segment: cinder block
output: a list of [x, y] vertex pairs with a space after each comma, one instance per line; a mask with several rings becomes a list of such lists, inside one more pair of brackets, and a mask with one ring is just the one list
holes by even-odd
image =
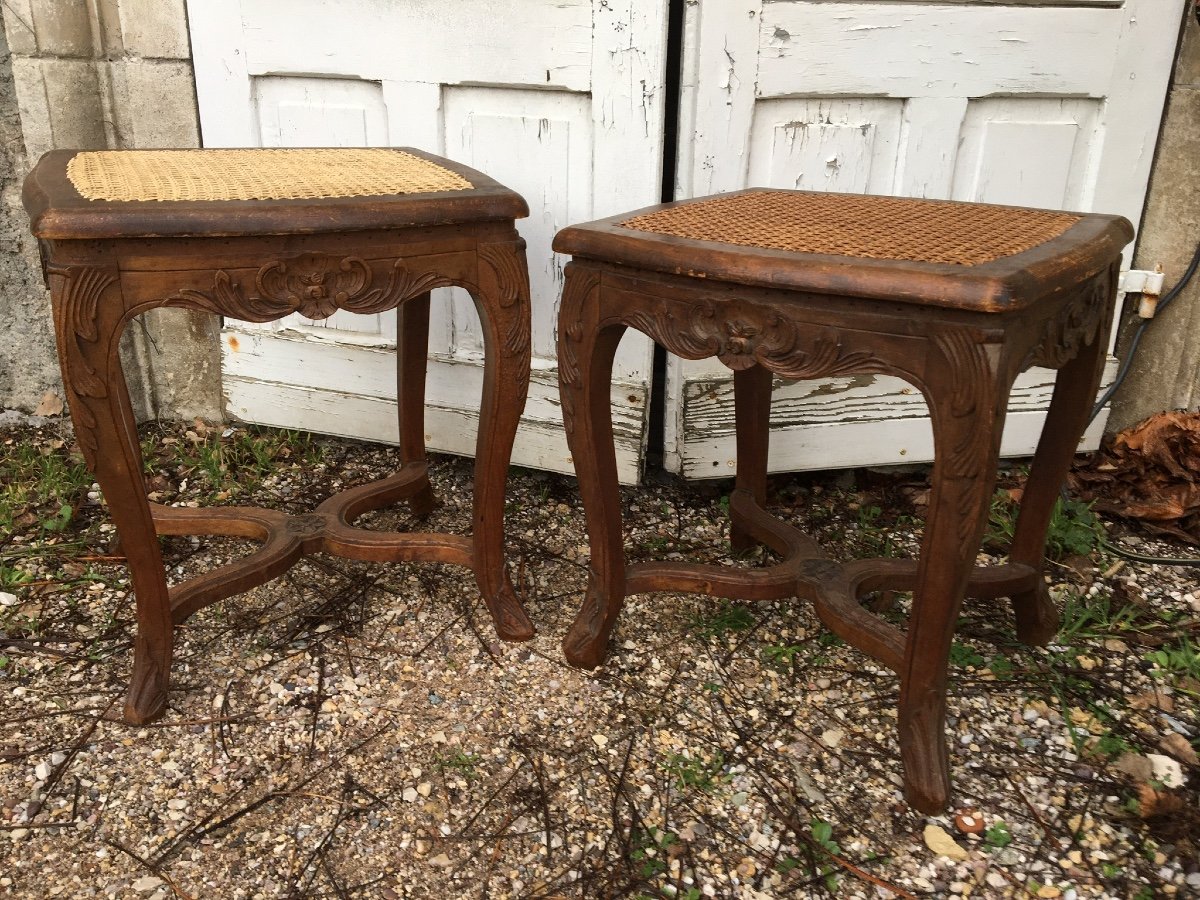
[[54, 146], [47, 96], [43, 85], [41, 60], [16, 57], [12, 58], [12, 71], [22, 134], [29, 162], [34, 161]]
[[99, 35], [99, 45], [103, 56], [114, 58], [121, 56], [124, 52], [120, 5], [120, 0], [93, 0], [96, 10], [96, 17]]
[[1174, 83], [1176, 87], [1200, 87], [1200, 24], [1195, 17], [1188, 15], [1185, 19], [1183, 39], [1180, 48], [1176, 66]]
[[190, 59], [190, 49], [184, 0], [119, 0], [120, 15], [124, 49], [126, 53], [136, 56], [159, 59]]
[[38, 53], [32, 6], [32, 0], [5, 0], [0, 6], [0, 16], [3, 20], [5, 33], [9, 49], [13, 54], [30, 56]]
[[199, 147], [199, 127], [194, 82], [190, 63], [146, 60], [132, 58], [113, 63], [114, 105], [119, 111], [118, 122], [122, 146], [134, 148], [185, 147]]
[[92, 58], [96, 49], [92, 29], [91, 14], [87, 0], [38, 0], [33, 6], [33, 22], [36, 33], [38, 50], [41, 54], [74, 58]]
[[102, 148], [107, 145], [103, 96], [103, 90], [98, 77], [97, 64], [94, 60], [45, 58], [41, 61], [41, 73], [49, 114], [53, 147], [91, 149]]
[[13, 58], [13, 74], [26, 151], [30, 160], [35, 160], [49, 150], [62, 147], [101, 148], [106, 145], [103, 105], [95, 62], [91, 60], [65, 59], [27, 59]]
[[218, 316], [196, 311], [169, 309], [155, 309], [144, 314], [146, 347], [143, 356], [149, 360], [150, 391], [154, 399], [154, 413], [159, 417], [185, 420], [200, 417], [210, 421], [223, 419], [223, 403], [221, 391], [220, 327]]

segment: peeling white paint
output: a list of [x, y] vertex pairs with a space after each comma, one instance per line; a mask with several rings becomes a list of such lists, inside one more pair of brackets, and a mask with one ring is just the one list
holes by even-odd
[[[552, 235], [566, 225], [647, 205], [659, 200], [663, 135], [662, 87], [665, 80], [666, 0], [462, 0], [439, 4], [416, 0], [342, 0], [334, 11], [322, 0], [190, 0], [202, 129], [206, 145], [412, 145], [449, 156], [483, 171], [527, 197], [532, 215], [517, 225], [528, 244], [535, 370], [547, 374], [531, 388], [530, 411], [513, 457], [525, 465], [569, 471], [554, 381], [555, 323], [565, 261], [550, 251]], [[225, 376], [233, 414], [252, 420], [379, 439], [396, 426], [380, 411], [393, 395], [394, 363], [377, 370], [395, 342], [395, 315], [363, 317], [340, 313], [319, 323], [298, 319], [261, 327], [231, 324], [225, 334], [239, 336], [257, 352], [225, 353]], [[482, 339], [473, 303], [463, 290], [436, 291], [431, 313], [429, 396], [431, 447], [469, 453], [479, 394], [461, 391], [481, 377]], [[650, 385], [652, 344], [633, 334], [619, 348], [614, 370], [626, 408], [616, 416], [622, 479], [635, 480], [645, 439], [645, 405], [641, 400]]]
[[[733, 0], [687, 7], [684, 124], [679, 156], [681, 196], [694, 196], [758, 185], [1102, 210], [1139, 222], [1183, 0], [1077, 0], [1069, 2], [831, 2]], [[894, 461], [898, 446], [919, 459], [913, 397], [884, 388], [883, 382], [846, 393], [835, 381], [822, 381], [816, 394], [785, 387], [777, 398], [781, 438], [772, 445], [772, 466], [783, 469]], [[723, 463], [733, 454], [731, 394], [694, 393], [729, 375], [716, 360], [671, 361], [668, 368], [666, 459], [672, 467], [694, 477], [724, 475]], [[1044, 385], [1020, 395], [1005, 453], [1028, 452], [1048, 396]], [[706, 83], [704, 73], [718, 71], [730, 56], [745, 87], [730, 93], [719, 78]], [[746, 25], [746, 12], [757, 12], [757, 28]]]

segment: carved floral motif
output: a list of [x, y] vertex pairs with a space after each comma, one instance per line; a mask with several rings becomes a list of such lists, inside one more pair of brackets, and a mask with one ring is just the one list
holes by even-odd
[[1023, 366], [1038, 365], [1050, 368], [1060, 368], [1077, 355], [1082, 348], [1096, 340], [1115, 295], [1117, 270], [1113, 269], [1089, 283], [1067, 302], [1065, 306], [1043, 323], [1039, 336]]
[[242, 282], [225, 270], [218, 270], [214, 275], [213, 287], [209, 291], [183, 290], [167, 299], [166, 305], [193, 307], [253, 322], [267, 322], [294, 313], [313, 319], [326, 318], [338, 309], [362, 313], [380, 312], [393, 308], [405, 300], [439, 286], [450, 284], [449, 280], [434, 272], [415, 276], [401, 259], [394, 263], [383, 286], [372, 288], [375, 273], [361, 258], [351, 256], [338, 257], [316, 251], [270, 262], [260, 267], [254, 278], [254, 293], [248, 296]]
[[716, 356], [723, 364], [736, 371], [761, 365], [785, 377], [803, 379], [887, 369], [886, 364], [869, 351], [848, 351], [837, 328], [798, 324], [772, 309], [743, 303], [725, 305], [705, 301], [679, 309], [637, 310], [622, 316], [623, 321], [652, 337], [672, 352], [687, 358], [696, 359]]

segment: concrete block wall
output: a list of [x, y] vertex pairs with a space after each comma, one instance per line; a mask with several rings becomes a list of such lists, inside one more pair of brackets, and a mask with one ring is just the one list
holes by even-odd
[[[36, 251], [20, 201], [21, 180], [41, 154], [55, 148], [138, 148], [199, 146], [199, 129], [184, 0], [5, 0], [0, 5], [3, 33], [0, 37], [0, 255], [0, 331], [19, 337], [0, 343], [0, 406], [34, 409], [45, 390], [61, 391], [47, 299]], [[214, 316], [178, 310], [159, 310], [148, 313], [132, 324], [121, 347], [134, 406], [141, 418], [221, 417], [218, 323]]]
[[[1200, 240], [1200, 24], [1189, 6], [1159, 143], [1135, 260], [1136, 268], [1150, 269], [1162, 263], [1168, 289], [1180, 279]], [[1147, 328], [1127, 380], [1115, 398], [1108, 430], [1119, 430], [1155, 413], [1172, 409], [1200, 410], [1200, 274]], [[1127, 322], [1117, 352], [1123, 356], [1134, 322]]]

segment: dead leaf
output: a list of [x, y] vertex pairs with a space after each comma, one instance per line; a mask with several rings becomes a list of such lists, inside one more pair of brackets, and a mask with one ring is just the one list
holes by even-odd
[[1157, 791], [1148, 784], [1140, 784], [1137, 788], [1139, 807], [1139, 815], [1144, 819], [1174, 815], [1183, 809], [1184, 801], [1180, 796], [1170, 791]]
[[1145, 757], [1133, 752], [1125, 752], [1111, 765], [1114, 769], [1130, 776], [1136, 781], [1144, 783], [1149, 781], [1153, 773], [1153, 767], [1150, 761]]
[[1082, 467], [1072, 474], [1071, 484], [1085, 500], [1093, 501], [1097, 510], [1141, 520], [1160, 530], [1165, 530], [1194, 544], [1200, 544], [1200, 413], [1164, 412], [1147, 419], [1111, 438], [1088, 466]]
[[46, 391], [39, 402], [34, 412], [34, 415], [46, 417], [59, 415], [63, 412], [64, 406], [62, 399], [53, 391]]
[[923, 836], [926, 846], [937, 855], [960, 861], [968, 859], [968, 853], [943, 829], [939, 825], [929, 824], [924, 829]]
[[1160, 745], [1165, 751], [1180, 761], [1189, 765], [1200, 765], [1200, 759], [1189, 741], [1182, 735], [1172, 731], [1161, 740]]
[[1130, 697], [1128, 702], [1131, 708], [1145, 710], [1153, 707], [1168, 713], [1173, 712], [1175, 707], [1173, 699], [1168, 695], [1155, 691], [1150, 691]]

